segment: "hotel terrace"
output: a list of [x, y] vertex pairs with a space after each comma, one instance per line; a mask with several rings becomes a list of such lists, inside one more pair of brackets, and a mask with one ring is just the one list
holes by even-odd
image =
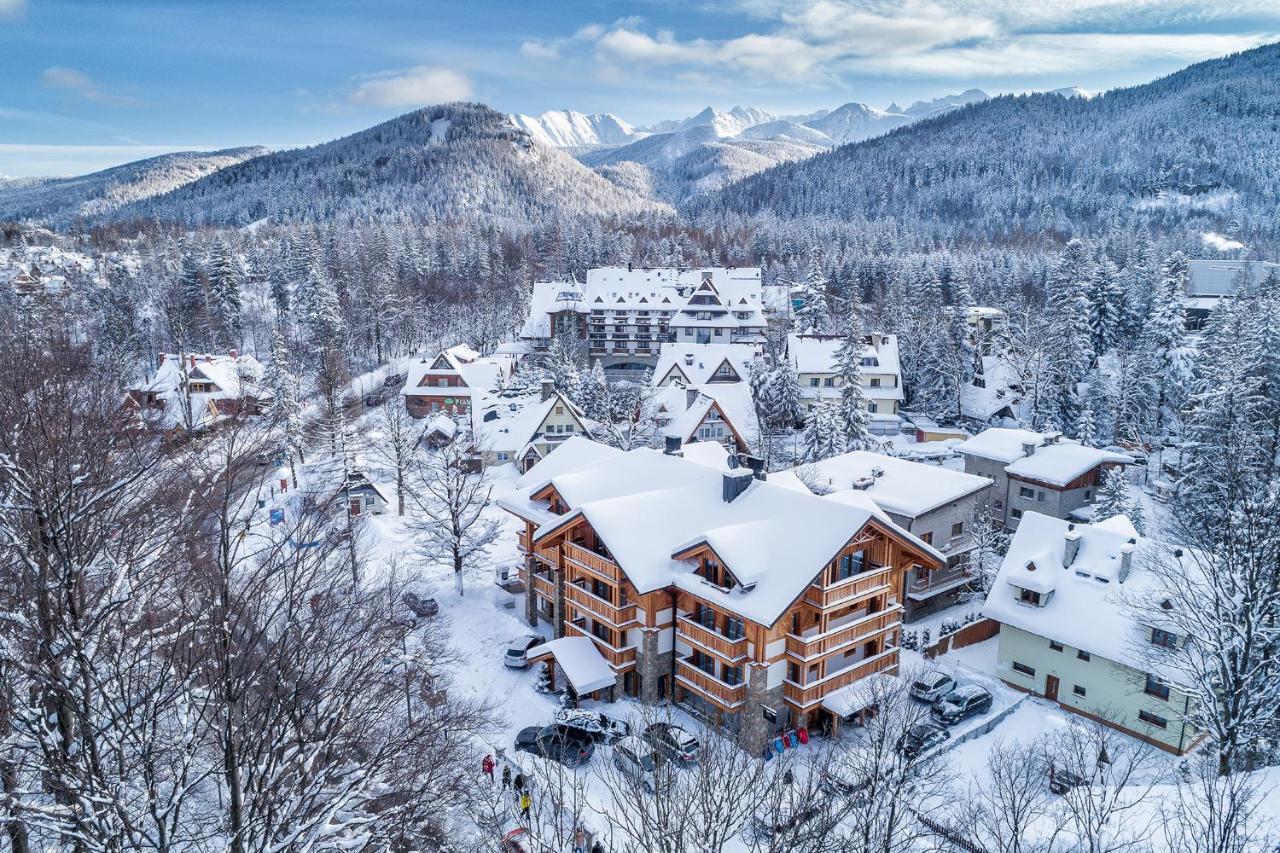
[[[525, 556], [526, 616], [532, 626], [544, 621], [556, 639], [532, 651], [535, 659], [554, 660], [555, 669], [582, 693], [607, 701], [623, 693], [652, 703], [669, 697], [737, 734], [744, 748], [756, 750], [776, 730], [790, 725], [833, 730], [849, 707], [840, 694], [871, 674], [896, 671], [904, 586], [909, 573], [945, 567], [943, 555], [898, 526], [872, 503], [834, 500], [766, 481], [763, 473], [744, 467], [715, 467], [646, 448], [624, 452], [574, 437], [523, 476], [516, 491], [498, 503], [525, 523], [519, 541]], [[607, 662], [614, 681], [600, 685], [601, 661]]]

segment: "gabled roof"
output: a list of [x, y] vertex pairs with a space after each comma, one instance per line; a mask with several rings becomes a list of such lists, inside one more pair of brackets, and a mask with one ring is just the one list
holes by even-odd
[[[1125, 454], [1086, 446], [1052, 433], [1041, 433], [1022, 429], [992, 428], [954, 446], [957, 452], [1004, 463], [1006, 472], [1013, 476], [1059, 486], [1065, 486], [1099, 465], [1107, 463], [1132, 464], [1133, 458]], [[1034, 446], [1033, 452], [1028, 455], [1025, 446]]]
[[988, 478], [920, 462], [915, 462], [868, 451], [854, 451], [791, 469], [798, 479], [821, 495], [854, 490], [866, 495], [887, 512], [915, 519], [941, 506], [966, 498], [990, 487], [994, 482]]
[[700, 344], [667, 342], [662, 344], [657, 363], [652, 374], [652, 384], [657, 385], [663, 384], [673, 372], [684, 384], [699, 385], [709, 383], [722, 363], [728, 362], [742, 382], [748, 379], [750, 362], [760, 353], [760, 346], [753, 344]]
[[[508, 354], [497, 354], [483, 358], [470, 347], [459, 345], [443, 351], [431, 359], [423, 359], [410, 365], [401, 394], [407, 396], [422, 395], [432, 388], [437, 388], [432, 393], [460, 397], [470, 397], [487, 392], [504, 384], [514, 372], [515, 358]], [[465, 385], [440, 388], [433, 383], [436, 378], [458, 376]]]
[[163, 428], [186, 427], [183, 394], [179, 391], [185, 375], [188, 382], [207, 382], [214, 386], [213, 390], [189, 393], [194, 428], [206, 426], [219, 418], [215, 403], [221, 400], [254, 399], [264, 403], [272, 398], [270, 392], [261, 385], [264, 368], [252, 355], [183, 354], [181, 361], [175, 354], [162, 354], [160, 364], [154, 374], [144, 382], [132, 386], [129, 390], [133, 393], [154, 395], [164, 406], [162, 412], [144, 411], [143, 416]]
[[[658, 394], [670, 420], [663, 428], [664, 435], [678, 437], [684, 443], [693, 440], [699, 427], [706, 419], [709, 412], [714, 408], [737, 436], [750, 448], [754, 449], [759, 439], [760, 432], [750, 385], [744, 382], [690, 386], [686, 388], [670, 387], [659, 389]], [[696, 396], [690, 405], [687, 392], [696, 392]]]
[[[1095, 524], [1074, 523], [1028, 511], [1020, 522], [983, 607], [983, 616], [1133, 667], [1144, 667], [1136, 651], [1145, 644], [1145, 628], [1133, 620], [1133, 607], [1141, 598], [1155, 593], [1160, 584], [1147, 565], [1153, 559], [1173, 559], [1173, 547], [1138, 535], [1128, 519], [1120, 515]], [[1019, 603], [1016, 587], [1051, 595], [1043, 608]], [[1068, 533], [1078, 537], [1078, 552], [1070, 566], [1063, 566]], [[1121, 581], [1122, 556], [1126, 549], [1132, 552], [1129, 575]]]
[[[790, 334], [787, 339], [787, 356], [799, 374], [834, 374], [836, 370], [835, 358], [836, 352], [843, 340], [841, 335], [812, 335]], [[897, 337], [893, 335], [878, 334], [871, 336], [877, 343], [868, 343], [863, 352], [864, 357], [874, 357], [879, 366], [862, 368], [866, 374], [895, 374], [900, 372]]]
[[[936, 551], [867, 508], [819, 498], [764, 481], [753, 480], [733, 502], [723, 501], [723, 473], [704, 465], [644, 448], [618, 454], [585, 468], [552, 477], [549, 483], [572, 510], [563, 516], [546, 516], [534, 539], [544, 538], [583, 518], [600, 537], [640, 594], [675, 585], [761, 624], [772, 625], [835, 556], [871, 520], [928, 559], [946, 562]], [[732, 575], [747, 585], [722, 592], [694, 574], [695, 565], [672, 556], [702, 541], [714, 548]], [[498, 503], [523, 517], [529, 517], [530, 496], [549, 485], [545, 482], [518, 490]]]
[[1262, 261], [1244, 260], [1210, 259], [1210, 260], [1188, 260], [1188, 277], [1186, 285], [1186, 296], [1193, 298], [1217, 298], [1234, 295], [1242, 285], [1247, 292], [1255, 292], [1258, 286], [1272, 271], [1280, 275], [1280, 264]]
[[586, 431], [585, 414], [574, 404], [557, 392], [544, 400], [537, 394], [516, 398], [486, 396], [479, 398], [471, 410], [473, 436], [477, 446], [484, 450], [494, 452], [519, 453], [537, 437], [539, 429], [556, 406], [563, 406], [582, 432]]

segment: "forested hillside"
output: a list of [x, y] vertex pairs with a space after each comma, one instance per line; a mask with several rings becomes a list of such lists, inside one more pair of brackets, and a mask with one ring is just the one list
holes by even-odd
[[453, 104], [418, 110], [344, 138], [313, 147], [276, 153], [224, 170], [171, 193], [123, 207], [113, 219], [150, 218], [177, 220], [192, 225], [242, 225], [258, 221], [303, 221], [408, 220], [427, 223], [459, 218], [525, 224], [562, 212], [602, 215], [631, 214], [662, 209], [662, 205], [640, 198], [606, 181], [561, 151], [534, 144], [528, 134], [510, 125], [505, 115], [479, 104]]
[[925, 224], [939, 233], [1009, 239], [1045, 232], [1063, 234], [1097, 232], [1125, 223], [1144, 222], [1158, 230], [1236, 219], [1242, 234], [1274, 237], [1280, 230], [1280, 44], [1196, 65], [1160, 80], [1089, 99], [1044, 94], [999, 97], [800, 162], [785, 164], [748, 178], [691, 205], [692, 211], [708, 215], [769, 213], [782, 218], [828, 217], [851, 221], [889, 218]]

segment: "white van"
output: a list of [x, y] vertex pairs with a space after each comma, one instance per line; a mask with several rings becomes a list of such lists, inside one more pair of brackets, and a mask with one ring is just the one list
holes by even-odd
[[613, 763], [621, 772], [642, 783], [651, 794], [655, 789], [655, 760], [653, 748], [639, 737], [629, 736], [618, 741], [613, 747]]

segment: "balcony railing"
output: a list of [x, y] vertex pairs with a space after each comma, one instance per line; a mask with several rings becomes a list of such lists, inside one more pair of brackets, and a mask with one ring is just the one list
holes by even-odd
[[562, 547], [565, 556], [577, 564], [603, 579], [616, 584], [622, 582], [622, 573], [617, 563], [611, 559], [572, 542], [565, 542]]
[[533, 591], [552, 601], [555, 601], [555, 585], [550, 579], [543, 575], [535, 573], [530, 576], [531, 584]]
[[695, 645], [712, 652], [731, 662], [735, 662], [746, 658], [747, 642], [745, 637], [731, 639], [713, 629], [708, 628], [684, 614], [678, 614], [677, 623], [677, 636]]
[[786, 652], [805, 661], [814, 659], [870, 638], [879, 633], [900, 623], [902, 606], [896, 605], [890, 608], [868, 615], [821, 634], [805, 637], [789, 633], [786, 638]]
[[806, 601], [820, 608], [828, 608], [869, 593], [891, 584], [893, 570], [891, 566], [876, 567], [830, 586], [820, 588], [810, 587], [805, 594]]
[[893, 647], [875, 656], [816, 681], [803, 685], [788, 680], [784, 681], [784, 698], [800, 709], [804, 710], [820, 702], [827, 695], [877, 672], [881, 672], [896, 668], [898, 661], [898, 649]]
[[616, 627], [621, 627], [636, 621], [636, 608], [634, 603], [619, 607], [574, 583], [565, 583], [565, 596], [576, 605]]
[[701, 670], [682, 659], [677, 661], [676, 678], [681, 684], [715, 701], [724, 707], [733, 708], [743, 704], [746, 694], [746, 684], [731, 685]]
[[616, 647], [597, 637], [584, 627], [570, 620], [565, 620], [565, 626], [569, 629], [592, 640], [605, 658], [616, 670], [636, 664], [636, 650], [635, 646], [621, 647]]
[[522, 551], [527, 552], [530, 547], [529, 535], [527, 530], [522, 530], [518, 532], [517, 540], [518, 548]]
[[534, 552], [535, 557], [552, 567], [558, 567], [559, 563], [559, 550], [557, 546], [553, 545], [549, 546], [539, 546], [535, 547]]
[[972, 572], [966, 564], [928, 572], [922, 577], [914, 577], [908, 584], [906, 592], [907, 597], [917, 600], [927, 599], [932, 596], [958, 588], [970, 582], [974, 576]]

